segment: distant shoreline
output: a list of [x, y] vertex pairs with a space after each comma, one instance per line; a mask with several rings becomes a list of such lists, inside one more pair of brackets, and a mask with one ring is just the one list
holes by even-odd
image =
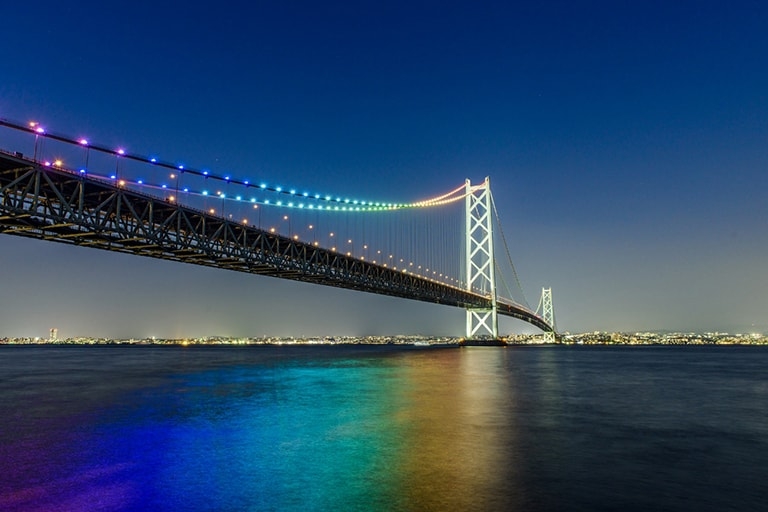
[[[317, 346], [344, 345], [397, 345], [422, 347], [459, 346], [463, 339], [458, 337], [435, 337], [416, 335], [400, 335], [396, 336], [362, 336], [290, 337], [236, 337], [214, 336], [195, 338], [174, 338], [116, 339], [80, 337], [54, 340], [40, 337], [0, 338], [0, 345], [47, 345], [51, 346], [96, 345], [173, 346]], [[579, 334], [562, 334], [557, 343], [545, 342], [543, 335], [513, 335], [501, 338], [508, 346], [692, 346], [753, 346], [768, 345], [768, 336], [761, 334], [693, 333], [612, 333], [594, 332]]]

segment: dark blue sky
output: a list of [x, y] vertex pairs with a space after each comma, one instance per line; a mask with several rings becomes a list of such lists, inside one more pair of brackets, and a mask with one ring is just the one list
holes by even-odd
[[[134, 149], [221, 170], [244, 170], [277, 180], [359, 196], [374, 191], [397, 200], [419, 199], [489, 174], [515, 262], [529, 298], [551, 285], [561, 330], [768, 330], [768, 176], [768, 5], [759, 1], [723, 2], [397, 2], [245, 2], [228, 6], [207, 2], [50, 2], [45, 0], [4, 5], [0, 74], [0, 118], [41, 121], [52, 129]], [[43, 334], [55, 324], [63, 335], [140, 336], [374, 333], [462, 334], [464, 315], [460, 310], [4, 236], [0, 238], [2, 274], [0, 335]], [[528, 330], [525, 325], [510, 321], [503, 330]]]

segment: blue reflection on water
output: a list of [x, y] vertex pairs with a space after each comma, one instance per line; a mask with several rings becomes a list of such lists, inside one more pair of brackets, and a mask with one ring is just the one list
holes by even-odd
[[164, 387], [145, 389], [125, 397], [119, 406], [101, 412], [92, 431], [86, 434], [81, 450], [87, 461], [99, 461], [99, 466], [122, 466], [130, 488], [142, 490], [131, 503], [132, 508], [178, 509], [180, 505], [196, 509], [296, 510], [310, 504], [317, 510], [341, 510], [359, 502], [365, 509], [388, 508], [386, 472], [396, 454], [399, 429], [390, 420], [400, 384], [385, 360], [360, 359], [323, 361], [295, 360], [279, 364], [226, 367], [200, 373], [176, 376]]

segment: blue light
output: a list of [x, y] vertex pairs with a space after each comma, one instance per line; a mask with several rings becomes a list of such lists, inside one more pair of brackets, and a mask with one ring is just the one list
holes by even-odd
[[327, 196], [326, 194], [325, 199], [326, 200], [330, 201], [331, 200], [331, 196]]
[[189, 189], [185, 187], [183, 190], [185, 192], [189, 192]]
[[308, 204], [308, 209], [314, 209], [314, 205], [310, 204], [309, 206]]
[[265, 206], [266, 205], [270, 203], [269, 199], [266, 199], [264, 202]]
[[166, 186], [168, 185], [164, 184], [162, 186], [163, 189], [165, 189], [168, 187]]
[[242, 197], [238, 195], [237, 197], [236, 195], [236, 200], [238, 201], [242, 200]]
[[256, 203], [256, 199], [255, 198], [251, 198], [250, 202], [252, 203]]
[[293, 207], [294, 205], [294, 203], [290, 202], [288, 203], [288, 207]]
[[84, 169], [80, 169], [79, 173], [80, 171], [80, 173], [84, 173], [87, 171]]
[[220, 196], [223, 200], [226, 196], [224, 193], [221, 193]]
[[209, 172], [207, 171], [203, 171], [203, 175], [206, 176], [208, 176]]
[[151, 158], [150, 161], [152, 163], [156, 163], [157, 161], [157, 159], [155, 158]]
[[265, 189], [267, 185], [265, 183], [261, 183], [263, 184], [260, 184], [260, 188]]
[[315, 198], [318, 199], [320, 199], [321, 195], [318, 193], [319, 194], [315, 194]]
[[304, 204], [302, 203], [301, 203], [297, 206], [300, 208], [304, 208]]
[[291, 189], [290, 192], [290, 194], [294, 195], [296, 193], [295, 189]]
[[309, 194], [306, 192], [304, 192], [303, 195], [304, 197], [308, 197]]
[[207, 190], [203, 190], [202, 193], [202, 195], [206, 196], [208, 195], [208, 191]]
[[345, 199], [344, 201], [345, 203], [349, 203], [351, 201], [349, 199]]
[[279, 186], [274, 189], [278, 192], [281, 192], [282, 191], [282, 187]]
[[143, 183], [143, 180], [139, 179], [137, 183], [140, 185], [144, 184]]
[[245, 182], [244, 180], [244, 185], [248, 186], [249, 185], [249, 181], [247, 179]]
[[282, 202], [281, 201], [277, 201], [276, 204], [276, 205], [281, 206], [282, 204]]
[[230, 180], [230, 176], [225, 176], [225, 180], [228, 181]]
[[110, 178], [112, 179], [116, 179], [116, 175], [111, 175]]
[[184, 169], [184, 165], [180, 165], [179, 164], [178, 169], [182, 170]]

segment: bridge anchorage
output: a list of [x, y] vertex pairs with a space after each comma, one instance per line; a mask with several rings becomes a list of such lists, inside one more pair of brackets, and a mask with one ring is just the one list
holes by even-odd
[[[547, 341], [556, 341], [551, 289], [545, 288], [536, 312], [526, 302], [499, 222], [488, 179], [476, 186], [469, 182], [443, 195], [412, 203], [385, 203], [310, 192], [184, 166], [96, 144], [87, 140], [48, 132], [36, 124], [23, 124], [0, 119], [0, 233], [172, 261], [342, 288], [462, 308], [466, 313], [466, 344], [499, 345], [498, 315], [520, 319], [543, 330]], [[506, 288], [503, 265], [510, 266], [523, 301], [498, 296], [497, 279]], [[506, 251], [506, 261], [494, 258], [494, 224]], [[514, 297], [507, 286], [504, 297]]]

